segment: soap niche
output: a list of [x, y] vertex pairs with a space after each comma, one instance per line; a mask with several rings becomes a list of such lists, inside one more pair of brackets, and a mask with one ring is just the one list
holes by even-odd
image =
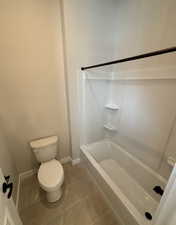
[[115, 123], [116, 125], [115, 120], [117, 116], [117, 113], [120, 108], [119, 105], [118, 105], [114, 103], [109, 103], [105, 105], [106, 123], [105, 121], [104, 127], [106, 131], [117, 132], [117, 127], [115, 125]]
[[119, 110], [120, 108], [117, 104], [111, 103], [109, 103], [105, 105], [105, 108], [111, 110]]

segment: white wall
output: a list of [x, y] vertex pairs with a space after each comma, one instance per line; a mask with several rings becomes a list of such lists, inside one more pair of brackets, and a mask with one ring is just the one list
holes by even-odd
[[[69, 94], [71, 118], [72, 142], [74, 159], [79, 157], [79, 131], [77, 127], [80, 121], [78, 114], [76, 72], [81, 66], [95, 64], [101, 62], [133, 55], [169, 47], [175, 46], [176, 34], [175, 30], [176, 22], [175, 18], [176, 2], [173, 0], [166, 1], [162, 0], [146, 1], [148, 0], [137, 1], [124, 0], [112, 1], [90, 1], [86, 2], [79, 0], [71, 1], [64, 1], [65, 35], [67, 58], [67, 72], [69, 88]], [[161, 164], [161, 159], [166, 149], [166, 141], [173, 119], [175, 111], [175, 106], [170, 100], [175, 98], [174, 85], [172, 82], [153, 81], [138, 81], [126, 83], [124, 86], [116, 85], [117, 91], [111, 94], [116, 97], [116, 101], [122, 101], [125, 95], [126, 104], [121, 113], [124, 129], [130, 133], [129, 136], [133, 136], [133, 129], [138, 123], [142, 124], [138, 132], [138, 141], [147, 143], [145, 155], [145, 160], [156, 169], [160, 168], [162, 175], [168, 176], [169, 168]], [[132, 63], [126, 63], [109, 68], [115, 71], [127, 71], [128, 76], [131, 70], [135, 71], [141, 69], [144, 76], [152, 76], [156, 73], [147, 70], [150, 68], [155, 69], [168, 67], [172, 67], [175, 63], [175, 54], [153, 58]], [[148, 150], [152, 148], [159, 150], [158, 154], [154, 160]], [[88, 103], [90, 108], [95, 111], [97, 106], [93, 103], [92, 105]], [[92, 123], [97, 121], [97, 115], [93, 118], [90, 113]], [[128, 119], [128, 113], [131, 118], [135, 118], [135, 121]], [[103, 67], [100, 71], [105, 71], [108, 67]], [[163, 75], [162, 70], [156, 75]], [[145, 131], [149, 134], [147, 139]], [[140, 71], [136, 75], [141, 76]], [[159, 132], [156, 126], [160, 126]], [[128, 130], [129, 126], [134, 127]], [[156, 106], [158, 101], [160, 105]], [[98, 87], [98, 83], [94, 86]], [[150, 131], [150, 127], [154, 128]], [[164, 101], [159, 101], [164, 98]], [[141, 119], [146, 116], [146, 119]], [[129, 105], [127, 102], [129, 98]], [[89, 135], [91, 133], [89, 128]]]
[[36, 162], [29, 146], [29, 141], [41, 137], [56, 134], [59, 138], [59, 157], [65, 157], [70, 155], [70, 149], [67, 104], [65, 82], [64, 71], [62, 34], [60, 8], [59, 0], [28, 0], [30, 1], [16, 0], [11, 2], [2, 0], [0, 10], [0, 25], [1, 29], [0, 42], [1, 49], [0, 54], [0, 99], [1, 105], [0, 110], [1, 128], [6, 136], [8, 147], [13, 154], [18, 172], [22, 172], [33, 168]]
[[[176, 83], [172, 80], [157, 80], [147, 81], [133, 81], [118, 83], [114, 83], [114, 98], [118, 101], [116, 96], [121, 96], [121, 102], [122, 108], [118, 119], [119, 127], [119, 134], [116, 136], [125, 136], [124, 141], [122, 137], [118, 140], [124, 142], [128, 142], [132, 145], [138, 146], [130, 150], [150, 166], [159, 172], [164, 176], [168, 177], [170, 173], [171, 169], [167, 164], [167, 155], [174, 154], [173, 142], [174, 142], [173, 134], [169, 137], [173, 124], [174, 119], [176, 115], [176, 105], [173, 103], [176, 96]], [[176, 24], [175, 16], [176, 2], [172, 0], [167, 1], [161, 0], [156, 0], [151, 2], [146, 0], [140, 1], [118, 0], [117, 16], [116, 18], [117, 24], [116, 47], [117, 50], [114, 56], [116, 58], [124, 57], [169, 47], [175, 46], [176, 34], [175, 28]], [[175, 76], [176, 69], [175, 67], [176, 53], [165, 55], [135, 62], [126, 63], [114, 66], [114, 71], [118, 71], [121, 76], [154, 77], [162, 77]], [[140, 151], [135, 152], [136, 148]]]
[[116, 13], [116, 0], [112, 0], [108, 1], [104, 0], [96, 0], [98, 1], [91, 0], [87, 1], [79, 0], [64, 0], [63, 3], [64, 25], [65, 29], [65, 36], [67, 72], [69, 95], [70, 117], [71, 121], [72, 147], [73, 158], [79, 158], [80, 134], [79, 127], [80, 121], [80, 117], [78, 111], [78, 83], [77, 85], [78, 78], [78, 72], [82, 66], [94, 64], [102, 61], [106, 61], [112, 58], [114, 54], [115, 39], [114, 38], [115, 30], [114, 30], [116, 22], [114, 18]]
[[176, 2], [173, 0], [163, 1], [165, 0], [152, 0], [154, 1], [140, 0], [142, 1], [136, 0], [132, 1], [128, 0], [118, 0], [116, 10], [116, 40], [115, 53], [114, 57], [119, 57], [119, 58], [137, 54], [142, 53], [149, 51], [175, 46], [175, 39], [176, 35], [175, 30], [176, 22], [175, 18]]

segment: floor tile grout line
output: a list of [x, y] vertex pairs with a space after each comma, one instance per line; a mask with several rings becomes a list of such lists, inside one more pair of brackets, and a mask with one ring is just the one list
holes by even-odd
[[[61, 199], [59, 204], [53, 205], [53, 207], [49, 207], [51, 206], [47, 204], [45, 204], [46, 198], [42, 195], [38, 195], [39, 198], [35, 200], [35, 198], [31, 202], [32, 204], [28, 206], [21, 210], [22, 215], [23, 211], [27, 211], [31, 209], [32, 211], [32, 207], [36, 208], [38, 203], [44, 204], [45, 207], [49, 209], [50, 208], [56, 210], [53, 215], [51, 209], [51, 220], [46, 221], [47, 225], [51, 225], [57, 217], [60, 223], [60, 219], [59, 217], [66, 215], [73, 210], [79, 204], [83, 204], [86, 208], [91, 206], [90, 210], [94, 210], [89, 212], [89, 207], [86, 212], [87, 213], [91, 213], [87, 216], [90, 217], [90, 225], [96, 225], [96, 223], [100, 224], [101, 220], [104, 225], [102, 218], [107, 215], [108, 217], [108, 213], [111, 214], [111, 210], [103, 203], [104, 202], [104, 198], [102, 194], [96, 187], [95, 183], [94, 183], [89, 175], [86, 170], [82, 172], [71, 171], [71, 166], [67, 171], [67, 179], [65, 179], [65, 186], [67, 193], [66, 191], [65, 199], [63, 194], [63, 199]], [[99, 207], [95, 201], [100, 199], [101, 201], [101, 197], [103, 199], [102, 203], [103, 204], [103, 208], [101, 207], [99, 212]], [[70, 197], [73, 198], [73, 201], [69, 201]], [[113, 222], [108, 225], [116, 225]], [[74, 197], [74, 192], [77, 195], [75, 196]], [[33, 185], [35, 186], [35, 181]], [[72, 186], [74, 188], [71, 190]], [[96, 197], [97, 195], [98, 193], [98, 198]], [[79, 208], [81, 205], [77, 207]], [[75, 168], [78, 169], [80, 168]]]

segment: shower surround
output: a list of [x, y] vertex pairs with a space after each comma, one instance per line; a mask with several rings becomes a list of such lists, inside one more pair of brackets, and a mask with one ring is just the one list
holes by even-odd
[[109, 204], [119, 220], [120, 224], [139, 225], [151, 225], [162, 196], [154, 191], [157, 186], [164, 190], [170, 174], [172, 170], [172, 166], [168, 162], [168, 158], [175, 160], [175, 142], [176, 132], [175, 119], [176, 105], [173, 104], [176, 97], [176, 84], [175, 67], [169, 66], [169, 67], [132, 70], [110, 71], [106, 72], [102, 71], [88, 71], [81, 73], [80, 79], [81, 99], [82, 130], [81, 133], [81, 156], [100, 187], [104, 193]]

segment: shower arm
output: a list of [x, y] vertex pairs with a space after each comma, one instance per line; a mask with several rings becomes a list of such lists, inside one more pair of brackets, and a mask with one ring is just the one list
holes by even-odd
[[176, 52], [176, 46], [173, 47], [164, 49], [151, 52], [130, 57], [124, 58], [117, 60], [112, 61], [104, 63], [92, 65], [91, 66], [81, 67], [81, 70], [86, 70], [88, 69], [100, 67], [109, 65], [121, 63], [129, 61], [132, 61], [144, 58], [146, 58], [159, 55], [165, 54], [173, 52]]

